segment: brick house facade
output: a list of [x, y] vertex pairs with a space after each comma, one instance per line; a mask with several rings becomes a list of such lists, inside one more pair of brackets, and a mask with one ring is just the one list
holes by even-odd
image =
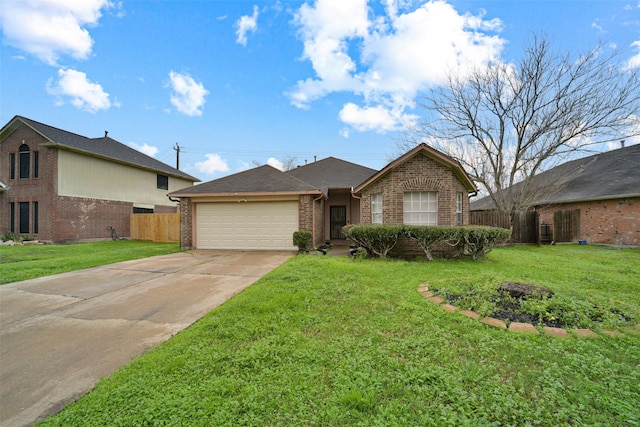
[[584, 240], [589, 243], [631, 246], [640, 246], [640, 197], [626, 198], [558, 204], [537, 209], [540, 214], [540, 220], [553, 225], [555, 211], [561, 209], [580, 210], [580, 228], [577, 240]]
[[[476, 192], [476, 187], [458, 162], [423, 143], [379, 171], [330, 157], [286, 172], [280, 171], [265, 165], [172, 193], [171, 196], [181, 199], [181, 245], [182, 249], [201, 248], [240, 249], [294, 249], [292, 242], [292, 231], [302, 230], [311, 232], [314, 247], [330, 240], [334, 244], [348, 244], [341, 230], [345, 224], [372, 223], [372, 196], [382, 194], [382, 222], [396, 224], [405, 223], [405, 196], [428, 194], [431, 199], [433, 225], [469, 224], [469, 203], [468, 194]], [[247, 218], [262, 225], [265, 235], [271, 232], [272, 240], [259, 238], [260, 229], [252, 227]], [[423, 223], [418, 202], [418, 212], [413, 212], [413, 223]], [[289, 218], [293, 195], [297, 196], [295, 215]], [[284, 234], [273, 234], [273, 229], [281, 229]]]
[[[556, 243], [585, 241], [590, 244], [603, 244], [640, 246], [640, 166], [640, 145], [632, 145], [569, 161], [539, 174], [531, 180], [529, 187], [537, 196], [531, 203], [529, 209], [537, 211], [541, 227], [544, 225]], [[490, 211], [496, 206], [488, 196], [473, 202], [472, 211]], [[572, 216], [571, 224], [554, 224], [556, 214], [567, 210]], [[515, 184], [512, 192], [519, 192], [519, 184]], [[548, 237], [545, 241], [552, 241]]]
[[[192, 185], [197, 179], [174, 169], [107, 137], [92, 139], [55, 128], [16, 115], [0, 132], [0, 235], [9, 232], [20, 235], [28, 235], [39, 240], [52, 242], [83, 241], [110, 238], [112, 226], [120, 237], [129, 237], [130, 215], [136, 211], [162, 213], [177, 212], [176, 204], [166, 197], [167, 190], [158, 190], [158, 174], [166, 177], [166, 183], [173, 188]], [[136, 197], [137, 188], [142, 188], [141, 194]], [[117, 188], [123, 181], [127, 188]], [[104, 152], [95, 152], [94, 146], [98, 147]], [[126, 156], [132, 156], [128, 162]]]

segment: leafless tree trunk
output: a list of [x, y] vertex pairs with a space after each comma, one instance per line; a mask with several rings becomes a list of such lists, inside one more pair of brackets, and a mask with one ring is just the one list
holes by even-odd
[[400, 143], [405, 146], [425, 141], [460, 161], [472, 178], [490, 195], [498, 210], [512, 213], [533, 205], [541, 196], [559, 190], [556, 182], [541, 186], [531, 186], [533, 177], [544, 169], [554, 166], [572, 152], [586, 149], [592, 144], [628, 138], [640, 134], [640, 69], [628, 69], [622, 66], [617, 53], [605, 54], [604, 49], [598, 48], [578, 58], [553, 52], [549, 43], [544, 37], [534, 36], [524, 52], [523, 58], [517, 64], [495, 63], [474, 70], [466, 75], [451, 75], [446, 85], [431, 92], [424, 100], [425, 119]]

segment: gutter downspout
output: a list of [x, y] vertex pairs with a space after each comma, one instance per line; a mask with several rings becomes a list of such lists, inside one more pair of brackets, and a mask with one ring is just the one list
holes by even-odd
[[359, 206], [359, 218], [361, 224], [362, 222], [362, 197], [358, 196], [353, 192], [354, 188], [352, 186], [351, 189], [351, 196], [360, 201]]

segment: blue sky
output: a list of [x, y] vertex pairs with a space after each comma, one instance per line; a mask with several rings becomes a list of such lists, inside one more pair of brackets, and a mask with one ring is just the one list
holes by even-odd
[[383, 0], [251, 1], [187, 0], [1, 0], [0, 9], [2, 36], [0, 63], [0, 120], [4, 126], [15, 114], [90, 137], [109, 136], [175, 166], [175, 144], [181, 147], [180, 169], [206, 181], [266, 163], [276, 165], [295, 156], [297, 164], [333, 156], [374, 168], [382, 168], [397, 152], [396, 141], [420, 117], [420, 97], [440, 83], [447, 72], [489, 60], [516, 61], [527, 39], [534, 33], [545, 34], [561, 51], [584, 52], [601, 43], [608, 49], [618, 49], [629, 67], [640, 67], [640, 0], [618, 1], [509, 1], [503, 0], [439, 1]]

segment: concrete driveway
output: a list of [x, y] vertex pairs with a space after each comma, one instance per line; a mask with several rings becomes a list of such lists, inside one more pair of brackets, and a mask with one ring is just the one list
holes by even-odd
[[0, 426], [26, 426], [57, 412], [65, 406], [92, 389], [100, 378], [108, 376], [122, 365], [179, 332], [289, 258], [294, 252], [191, 251], [125, 262], [0, 286]]

